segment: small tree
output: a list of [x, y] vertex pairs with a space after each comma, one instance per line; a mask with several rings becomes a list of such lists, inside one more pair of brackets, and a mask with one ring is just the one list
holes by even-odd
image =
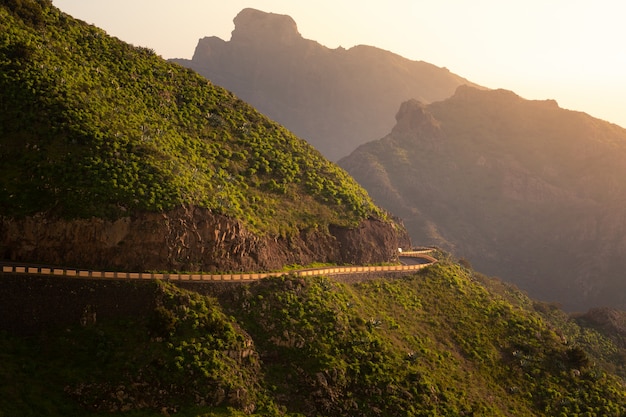
[[590, 360], [587, 354], [583, 349], [578, 346], [575, 346], [568, 349], [566, 353], [569, 362], [571, 366], [578, 369], [582, 369], [589, 366]]

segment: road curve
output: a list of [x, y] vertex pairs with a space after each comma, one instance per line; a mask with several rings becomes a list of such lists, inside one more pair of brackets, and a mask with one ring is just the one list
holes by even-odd
[[56, 268], [26, 265], [2, 265], [2, 274], [17, 274], [73, 277], [85, 279], [130, 280], [159, 280], [215, 282], [234, 281], [253, 281], [265, 278], [287, 275], [295, 275], [300, 277], [326, 275], [343, 275], [380, 272], [391, 273], [409, 272], [419, 270], [438, 262], [435, 258], [429, 255], [427, 251], [418, 251], [414, 252], [404, 252], [401, 257], [403, 265], [326, 267], [320, 268], [276, 272], [258, 273], [206, 274], [202, 273], [164, 273], [130, 272], [97, 271], [62, 268]]

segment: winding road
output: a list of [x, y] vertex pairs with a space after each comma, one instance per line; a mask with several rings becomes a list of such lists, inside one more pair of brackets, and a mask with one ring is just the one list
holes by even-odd
[[63, 268], [46, 267], [24, 264], [2, 264], [2, 274], [15, 274], [72, 277], [87, 279], [142, 280], [197, 281], [213, 282], [236, 281], [253, 281], [265, 278], [287, 275], [295, 275], [300, 277], [326, 275], [346, 275], [382, 272], [387, 273], [396, 273], [420, 270], [437, 262], [437, 259], [428, 254], [434, 250], [428, 250], [404, 252], [399, 256], [401, 265], [368, 266], [342, 266], [260, 273], [241, 273], [219, 274], [191, 273], [164, 273], [97, 271]]

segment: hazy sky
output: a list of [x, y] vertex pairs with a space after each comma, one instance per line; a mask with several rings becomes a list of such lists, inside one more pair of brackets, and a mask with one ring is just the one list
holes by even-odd
[[54, 4], [66, 13], [105, 29], [110, 34], [135, 45], [150, 47], [165, 58], [190, 58], [199, 39], [206, 36], [217, 36], [228, 41], [234, 27], [232, 20], [242, 8], [251, 7], [264, 11], [290, 15], [296, 22], [302, 36], [332, 48], [366, 44], [392, 51], [412, 60], [421, 60], [440, 66], [483, 86], [510, 89], [526, 99], [556, 99], [561, 107], [586, 112], [594, 116], [626, 127], [626, 4], [620, 0], [329, 0], [304, 1], [282, 0], [53, 0]]

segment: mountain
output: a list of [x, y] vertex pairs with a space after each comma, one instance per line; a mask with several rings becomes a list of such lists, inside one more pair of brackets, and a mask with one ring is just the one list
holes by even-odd
[[[411, 276], [346, 283], [325, 277], [298, 278], [286, 276], [248, 284], [203, 284], [181, 289], [172, 283], [84, 281], [75, 278], [3, 277], [0, 295], [0, 343], [1, 349], [0, 376], [11, 383], [0, 384], [0, 409], [6, 416], [36, 416], [170, 415], [196, 417], [289, 416], [399, 417], [436, 416], [622, 416], [626, 411], [626, 399], [623, 388], [625, 350], [591, 328], [581, 325], [552, 305], [534, 302], [512, 286], [485, 277], [443, 257], [438, 264]], [[5, 331], [17, 327], [32, 330], [28, 335]]]
[[412, 99], [403, 103], [398, 113], [396, 126], [382, 139], [363, 145], [339, 163], [369, 191], [374, 200], [404, 219], [413, 239], [445, 248], [468, 260], [479, 270], [511, 280], [537, 298], [560, 302], [569, 309], [584, 309], [594, 306], [610, 306], [626, 310], [626, 283], [623, 279], [626, 261], [623, 255], [626, 249], [626, 219], [623, 208], [626, 201], [626, 130], [582, 113], [562, 109], [552, 100], [528, 101], [506, 90], [487, 91], [461, 86], [451, 98], [427, 105]]
[[401, 228], [372, 203], [366, 192], [348, 175], [305, 142], [246, 103], [192, 71], [157, 57], [152, 50], [132, 46], [109, 36], [103, 31], [67, 16], [46, 1], [8, 0], [0, 4], [0, 258], [78, 267], [153, 270], [196, 270], [213, 271], [279, 269], [288, 264], [308, 264], [313, 262], [374, 263], [394, 260], [399, 246], [408, 246]]
[[192, 60], [179, 59], [174, 61], [195, 70], [215, 83], [232, 91], [270, 117], [284, 125], [311, 144], [333, 161], [345, 156], [361, 144], [382, 137], [393, 127], [393, 116], [399, 103], [412, 98], [427, 102], [444, 99], [453, 94], [457, 86], [472, 83], [442, 68], [425, 62], [409, 60], [393, 53], [369, 46], [360, 45], [347, 50], [343, 48], [329, 49], [314, 41], [302, 38], [293, 19], [289, 16], [263, 12], [253, 9], [244, 9], [234, 18], [235, 27], [229, 42], [215, 37], [207, 37], [199, 41]]
[[[615, 416], [626, 413], [622, 340], [602, 335], [621, 329], [619, 313], [606, 322], [600, 312], [572, 318], [553, 305], [534, 302], [513, 287], [480, 274], [439, 251], [439, 262], [413, 275], [388, 277], [304, 278], [289, 275], [247, 283], [136, 281], [0, 274], [0, 416], [164, 416], [198, 417], [287, 416], [393, 416], [456, 415], [541, 416], [564, 415]], [[405, 234], [344, 171], [323, 158], [319, 152], [227, 91], [145, 49], [133, 47], [64, 14], [47, 1], [3, 0], [0, 4], [0, 259], [94, 268], [218, 270], [284, 267], [285, 263], [332, 262], [382, 262], [392, 260]]]

